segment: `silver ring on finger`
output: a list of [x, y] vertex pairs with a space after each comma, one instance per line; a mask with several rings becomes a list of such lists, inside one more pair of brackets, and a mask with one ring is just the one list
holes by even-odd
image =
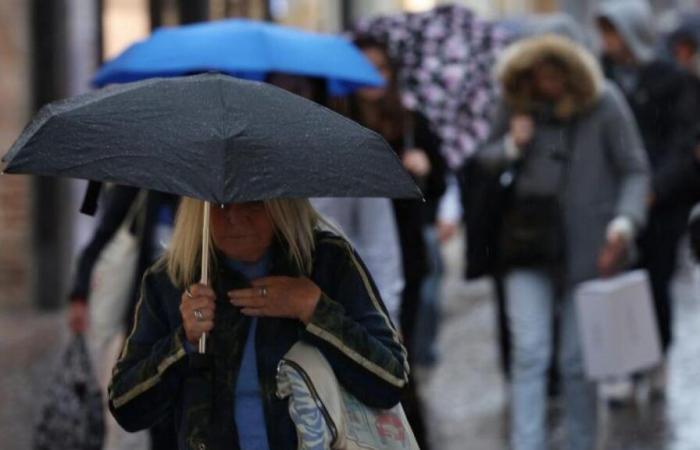
[[263, 286], [259, 288], [260, 294], [262, 297], [266, 297], [268, 294], [268, 292], [267, 287]]
[[195, 319], [199, 322], [205, 321], [204, 320], [204, 316], [201, 310], [197, 309], [196, 308], [193, 312]]

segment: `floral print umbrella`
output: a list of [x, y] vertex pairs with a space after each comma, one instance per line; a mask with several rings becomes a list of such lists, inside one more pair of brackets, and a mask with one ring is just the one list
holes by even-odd
[[450, 168], [458, 169], [488, 135], [490, 128], [490, 117], [496, 94], [496, 86], [491, 74], [498, 54], [509, 42], [508, 33], [498, 25], [477, 18], [471, 10], [457, 5], [445, 5], [423, 13], [405, 13], [372, 18], [359, 21], [352, 32], [356, 35], [370, 36], [386, 45], [391, 56], [399, 65], [403, 101], [407, 108], [419, 111], [427, 117], [442, 141], [442, 152]]

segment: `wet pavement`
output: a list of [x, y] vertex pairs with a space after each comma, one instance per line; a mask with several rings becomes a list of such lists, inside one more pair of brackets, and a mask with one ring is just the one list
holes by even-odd
[[[498, 364], [495, 303], [490, 282], [482, 279], [467, 283], [461, 280], [462, 241], [454, 241], [444, 248], [448, 271], [445, 280], [445, 300], [439, 346], [442, 358], [437, 366], [429, 371], [420, 370], [419, 375], [424, 382], [421, 390], [426, 403], [432, 450], [507, 450], [507, 401], [506, 386]], [[642, 382], [635, 401], [626, 406], [611, 410], [601, 401], [602, 450], [700, 450], [700, 336], [700, 275], [697, 268], [686, 265], [682, 269], [674, 287], [676, 298], [675, 345], [669, 357], [669, 376], [666, 400], [652, 401]], [[554, 401], [550, 408], [552, 450], [563, 450], [563, 429], [560, 419], [561, 406]]]
[[28, 450], [32, 448], [32, 432], [42, 404], [42, 394], [46, 389], [52, 373], [60, 359], [60, 351], [68, 340], [68, 335], [64, 313], [40, 314], [28, 311], [16, 312], [0, 312], [0, 450]]
[[[418, 375], [424, 380], [423, 396], [428, 400], [428, 418], [433, 450], [506, 450], [507, 409], [505, 385], [499, 369], [496, 342], [495, 313], [490, 284], [486, 279], [468, 283], [461, 281], [461, 241], [456, 240], [445, 248], [448, 271], [445, 281], [446, 297], [443, 314], [443, 326], [439, 341], [442, 358], [439, 364], [431, 371], [421, 370]], [[669, 359], [670, 375], [666, 401], [653, 403], [642, 394], [634, 405], [612, 411], [601, 406], [606, 437], [602, 450], [700, 450], [700, 324], [700, 299], [697, 288], [697, 273], [694, 292], [691, 270], [685, 270], [676, 284], [676, 344]], [[41, 314], [26, 312], [0, 313], [0, 450], [30, 450], [31, 434], [41, 403], [41, 397], [59, 360], [60, 350], [67, 340], [64, 317], [61, 313]], [[551, 409], [553, 450], [560, 450], [563, 432], [559, 423], [559, 406], [555, 404]]]

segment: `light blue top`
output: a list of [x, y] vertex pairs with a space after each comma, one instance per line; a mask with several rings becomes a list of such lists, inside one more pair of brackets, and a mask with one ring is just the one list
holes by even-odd
[[[260, 384], [258, 374], [255, 344], [255, 339], [257, 324], [257, 318], [252, 318], [251, 323], [244, 350], [235, 390], [234, 415], [238, 431], [239, 443], [241, 450], [269, 450]], [[269, 259], [266, 255], [257, 263], [247, 264], [232, 260], [226, 260], [226, 264], [231, 268], [244, 274], [250, 281], [267, 275], [269, 268]]]

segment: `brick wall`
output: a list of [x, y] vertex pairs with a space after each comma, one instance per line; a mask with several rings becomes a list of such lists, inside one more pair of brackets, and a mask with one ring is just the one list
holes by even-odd
[[[28, 3], [24, 0], [2, 0], [0, 4], [0, 98], [2, 102], [0, 109], [0, 153], [4, 154], [21, 130], [29, 116], [29, 52]], [[29, 297], [30, 261], [30, 235], [31, 231], [30, 212], [30, 183], [28, 177], [4, 175], [0, 177], [0, 309], [14, 309], [32, 305]]]

